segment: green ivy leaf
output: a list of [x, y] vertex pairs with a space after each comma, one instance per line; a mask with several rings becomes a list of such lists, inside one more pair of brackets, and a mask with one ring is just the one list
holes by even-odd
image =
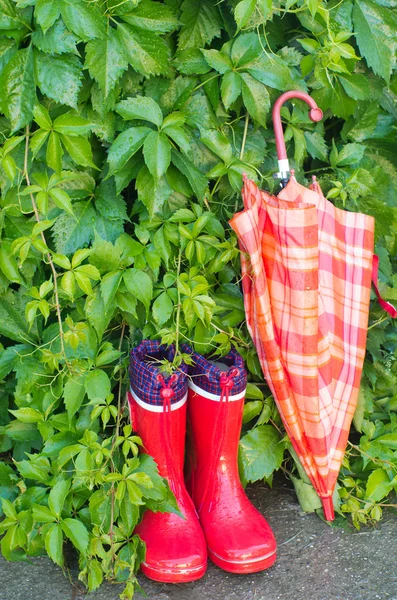
[[251, 75], [258, 81], [272, 88], [282, 91], [294, 88], [305, 89], [305, 85], [304, 81], [293, 75], [290, 68], [287, 65], [280, 57], [276, 56], [269, 57], [263, 54], [251, 62], [245, 64], [244, 67], [250, 75]]
[[138, 198], [144, 205], [147, 208], [150, 218], [153, 218], [155, 214], [160, 213], [168, 200], [172, 192], [172, 190], [165, 177], [163, 177], [156, 179], [152, 176], [145, 165], [140, 171], [136, 180], [136, 188], [138, 192]]
[[323, 161], [327, 161], [328, 151], [326, 143], [322, 135], [317, 132], [304, 132], [305, 140], [308, 152], [313, 158], [317, 158]]
[[60, 0], [37, 0], [37, 3], [35, 7], [35, 17], [38, 23], [42, 29], [44, 33], [53, 25], [58, 18], [60, 14]]
[[202, 54], [199, 49], [186, 49], [178, 52], [174, 60], [174, 64], [180, 73], [187, 75], [198, 75], [207, 73], [210, 69]]
[[223, 74], [233, 69], [233, 65], [230, 57], [226, 54], [214, 49], [209, 50], [203, 50], [201, 51], [208, 65], [220, 73]]
[[33, 341], [35, 337], [24, 318], [23, 311], [18, 310], [18, 305], [15, 300], [15, 296], [11, 293], [0, 298], [0, 333], [5, 336], [15, 341], [22, 342]]
[[163, 114], [158, 104], [151, 97], [141, 97], [129, 98], [119, 103], [116, 108], [117, 112], [126, 120], [131, 120], [138, 119], [150, 121], [159, 127], [161, 127], [163, 120]]
[[85, 526], [79, 520], [72, 518], [66, 518], [61, 521], [61, 526], [64, 533], [66, 537], [70, 539], [75, 547], [83, 554], [87, 551], [89, 539], [89, 535], [87, 530]]
[[253, 119], [266, 128], [266, 121], [270, 108], [270, 100], [267, 88], [248, 73], [241, 73], [242, 83], [242, 95], [244, 104]]
[[128, 63], [119, 34], [117, 29], [110, 27], [106, 38], [93, 40], [87, 43], [86, 48], [86, 53], [85, 66], [89, 71], [91, 76], [97, 81], [99, 86], [103, 91], [105, 99], [115, 87], [123, 73], [128, 67]]
[[54, 202], [56, 206], [60, 208], [73, 216], [73, 207], [69, 196], [64, 190], [60, 188], [55, 187], [50, 190], [49, 194]]
[[281, 466], [284, 454], [284, 447], [280, 440], [280, 435], [276, 429], [270, 425], [261, 425], [252, 430], [241, 438], [239, 446], [239, 465], [244, 482], [253, 482], [268, 477]]
[[150, 304], [153, 294], [153, 284], [148, 274], [133, 268], [125, 271], [123, 277], [123, 281], [129, 293], [136, 297], [143, 303], [148, 313]]
[[37, 103], [33, 111], [34, 119], [39, 126], [44, 129], [49, 131], [52, 127], [52, 121], [48, 111], [45, 107]]
[[[32, 42], [40, 51], [50, 54], [63, 54], [67, 53], [78, 54], [76, 45], [80, 39], [68, 30], [60, 18], [45, 32], [38, 29], [32, 33]], [[52, 4], [56, 4], [54, 1]]]
[[80, 375], [76, 375], [68, 379], [64, 387], [63, 395], [65, 406], [70, 420], [74, 416], [79, 409], [84, 399], [85, 395], [85, 388], [84, 386], [85, 378]]
[[181, 7], [181, 11], [180, 19], [182, 26], [179, 35], [179, 40], [178, 44], [179, 50], [190, 48], [199, 48], [203, 47], [215, 37], [219, 37], [221, 29], [221, 24], [218, 6], [210, 0], [184, 0]]
[[113, 300], [116, 294], [121, 281], [122, 275], [122, 271], [116, 271], [112, 272], [108, 272], [102, 279], [101, 284], [101, 292], [105, 307], [106, 310]]
[[28, 460], [23, 460], [17, 463], [18, 469], [22, 477], [29, 479], [36, 480], [44, 484], [48, 484], [49, 478], [48, 472], [50, 468], [48, 460], [40, 458], [36, 463]]
[[88, 577], [87, 579], [89, 591], [93, 591], [98, 588], [101, 584], [103, 580], [103, 573], [100, 561], [95, 559], [90, 559], [88, 567]]
[[31, 121], [36, 97], [35, 88], [33, 54], [32, 48], [30, 45], [28, 48], [20, 50], [10, 59], [3, 72], [0, 79], [0, 97], [4, 103], [3, 110], [5, 114], [11, 123], [12, 133], [25, 126]]
[[233, 157], [233, 150], [231, 145], [229, 141], [225, 135], [221, 133], [214, 129], [202, 129], [201, 132], [201, 141], [215, 154], [220, 157], [227, 166], [231, 161]]
[[234, 15], [238, 28], [241, 29], [245, 27], [250, 19], [255, 10], [256, 6], [256, 0], [241, 0], [236, 6], [234, 11]]
[[74, 204], [73, 209], [74, 213], [73, 217], [65, 213], [59, 217], [51, 229], [51, 233], [55, 243], [56, 251], [61, 254], [70, 254], [85, 246], [94, 238], [95, 211], [90, 203], [84, 202], [79, 202]]
[[376, 3], [369, 0], [362, 0], [354, 3], [353, 15], [355, 31], [358, 46], [361, 53], [365, 58], [368, 64], [376, 74], [380, 75], [387, 82], [389, 82], [392, 68], [395, 64], [395, 54], [397, 47], [397, 42], [395, 33], [397, 26], [397, 18], [391, 10]]
[[35, 423], [43, 421], [43, 416], [40, 412], [35, 409], [27, 407], [22, 408], [17, 410], [10, 410], [9, 412], [15, 416], [19, 421], [26, 423]]
[[53, 524], [46, 534], [45, 539], [45, 548], [49, 556], [54, 562], [60, 566], [63, 566], [63, 537], [61, 524]]
[[233, 71], [228, 71], [224, 76], [222, 80], [221, 89], [221, 95], [223, 103], [226, 109], [229, 109], [231, 105], [235, 102], [240, 95], [242, 90], [242, 80], [240, 74]]
[[121, 170], [132, 156], [142, 147], [147, 136], [151, 131], [151, 129], [147, 127], [131, 127], [120, 134], [115, 140], [109, 149], [108, 156], [109, 170], [108, 177], [113, 174]]
[[7, 16], [13, 19], [17, 18], [17, 14], [15, 8], [11, 2], [10, 0], [1, 0], [0, 8], [1, 12], [4, 16]]
[[54, 516], [58, 519], [60, 518], [66, 498], [69, 492], [71, 484], [71, 480], [59, 480], [54, 486], [51, 490], [48, 499], [48, 504], [51, 511]]
[[58, 0], [61, 4], [61, 11], [62, 17], [68, 29], [74, 33], [85, 42], [96, 38], [104, 38], [106, 34], [105, 19], [96, 8], [95, 4], [83, 2], [79, 0]]
[[331, 155], [331, 164], [335, 166], [341, 167], [359, 163], [362, 159], [364, 155], [365, 150], [365, 146], [361, 144], [356, 143], [346, 144], [337, 155], [334, 161]]
[[82, 137], [73, 136], [61, 135], [61, 140], [63, 145], [75, 164], [83, 166], [90, 167], [95, 169], [99, 169], [98, 168], [93, 161], [92, 147], [88, 140]]
[[260, 388], [255, 385], [251, 383], [247, 383], [246, 394], [246, 398], [250, 399], [261, 400], [263, 401], [264, 397], [263, 393], [260, 389]]
[[156, 180], [166, 173], [171, 160], [171, 146], [166, 135], [164, 133], [152, 131], [145, 139], [143, 148], [144, 160], [150, 172]]
[[115, 219], [120, 219], [124, 221], [128, 220], [126, 209], [126, 203], [123, 197], [116, 193], [115, 182], [113, 178], [102, 181], [95, 191], [95, 204], [98, 211], [104, 218]]
[[0, 74], [8, 63], [10, 59], [14, 56], [17, 50], [17, 46], [14, 40], [5, 38], [0, 39]]
[[171, 316], [173, 312], [173, 303], [172, 301], [166, 292], [164, 292], [158, 296], [154, 302], [152, 307], [154, 320], [161, 326], [167, 322]]
[[262, 411], [263, 406], [263, 402], [259, 401], [250, 401], [252, 402], [245, 403], [244, 407], [243, 418], [243, 422], [244, 424], [249, 422], [259, 415]]
[[128, 62], [137, 72], [147, 76], [152, 75], [159, 75], [170, 76], [172, 72], [170, 68], [170, 52], [169, 48], [161, 37], [154, 33], [122, 23], [118, 23], [118, 29], [120, 37]]
[[318, 510], [322, 507], [320, 498], [310, 482], [304, 481], [291, 475], [291, 479], [301, 508], [304, 512], [312, 513]]
[[64, 135], [71, 136], [87, 136], [90, 132], [92, 125], [90, 121], [77, 114], [72, 111], [70, 111], [61, 115], [55, 119], [53, 125], [54, 131]]
[[32, 516], [34, 520], [40, 523], [52, 523], [56, 520], [56, 516], [45, 506], [38, 505], [33, 503], [32, 510]]
[[0, 248], [0, 268], [3, 273], [8, 280], [14, 283], [23, 283], [19, 269], [16, 261], [11, 252], [10, 247], [5, 247], [4, 244]]
[[87, 395], [90, 400], [93, 400], [97, 398], [102, 398], [104, 399], [108, 397], [111, 391], [111, 383], [109, 378], [105, 371], [98, 369], [89, 372], [85, 379], [85, 390]]
[[171, 157], [172, 162], [188, 180], [195, 194], [200, 201], [203, 198], [207, 189], [208, 181], [207, 179], [188, 158], [179, 152], [172, 150]]
[[78, 58], [74, 56], [53, 56], [36, 50], [34, 51], [35, 69], [35, 75], [38, 86], [43, 94], [61, 104], [65, 104], [72, 107], [77, 107], [77, 102], [78, 94], [81, 87], [82, 66]]
[[149, 0], [142, 0], [138, 5], [138, 6], [122, 16], [123, 20], [136, 27], [149, 31], [154, 31], [160, 33], [167, 33], [173, 31], [178, 28], [180, 24], [173, 12], [171, 7], [160, 3]]
[[118, 269], [120, 262], [120, 251], [110, 243], [97, 237], [93, 245], [94, 250], [90, 256], [90, 263], [94, 265], [98, 269], [100, 273], [107, 274]]
[[352, 74], [350, 75], [339, 75], [339, 80], [347, 94], [352, 98], [356, 100], [367, 100], [371, 95], [369, 83], [367, 77], [361, 74]]
[[260, 57], [263, 53], [261, 44], [257, 34], [253, 32], [248, 33], [244, 33], [237, 36], [233, 43], [231, 50], [231, 58], [232, 62], [235, 67], [245, 67]]
[[382, 500], [390, 491], [392, 487], [392, 484], [385, 470], [378, 468], [370, 474], [367, 481], [366, 490], [366, 498], [374, 502], [378, 502]]
[[373, 102], [357, 108], [354, 115], [345, 122], [342, 131], [343, 140], [347, 138], [353, 141], [360, 142], [371, 138], [374, 131], [380, 118], [381, 110], [377, 103]]

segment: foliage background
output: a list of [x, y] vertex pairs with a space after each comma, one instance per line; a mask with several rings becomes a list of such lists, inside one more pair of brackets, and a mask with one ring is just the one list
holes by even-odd
[[[209, 0], [0, 0], [0, 135], [1, 236], [0, 257], [0, 375], [3, 381], [0, 402], [0, 490], [5, 518], [0, 525], [2, 554], [10, 561], [45, 553], [64, 567], [63, 544], [68, 539], [78, 550], [82, 580], [93, 590], [105, 579], [124, 582], [121, 598], [132, 598], [144, 549], [133, 531], [143, 509], [178, 510], [152, 460], [138, 456], [139, 440], [130, 429], [124, 403], [129, 348], [145, 336], [159, 337], [166, 343], [190, 340], [200, 352], [226, 353], [232, 344], [244, 355], [250, 375], [240, 452], [241, 475], [245, 482], [264, 480], [271, 484], [273, 473], [281, 467], [290, 475], [304, 510], [318, 509], [317, 499], [292, 455], [245, 328], [236, 240], [226, 221], [241, 207], [240, 192], [242, 171], [272, 190], [276, 157], [269, 107], [281, 92], [292, 89], [308, 90], [325, 112], [324, 121], [313, 125], [300, 101], [282, 109], [289, 154], [302, 182], [316, 172], [328, 197], [346, 209], [375, 215], [382, 292], [387, 299], [397, 300], [396, 252], [397, 162], [397, 77], [396, 73], [397, 17], [395, 0], [280, 0], [224, 0], [218, 4]], [[380, 519], [389, 494], [396, 489], [397, 412], [396, 327], [375, 303], [372, 308], [364, 377], [353, 433], [341, 475], [337, 502], [341, 516], [350, 513], [355, 526]]]

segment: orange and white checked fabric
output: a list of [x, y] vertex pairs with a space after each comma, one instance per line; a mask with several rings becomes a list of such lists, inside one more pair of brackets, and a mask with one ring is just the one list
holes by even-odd
[[356, 406], [365, 352], [370, 297], [374, 236], [374, 220], [371, 216], [339, 210], [326, 200], [317, 184], [314, 189], [307, 189], [292, 179], [276, 198], [261, 190], [250, 180], [244, 181], [243, 196], [245, 210], [235, 215], [230, 222], [239, 239], [243, 277], [242, 281], [247, 322], [265, 376], [273, 394], [289, 437], [314, 487], [322, 500], [326, 519], [333, 519], [332, 495], [345, 451], [350, 427]]

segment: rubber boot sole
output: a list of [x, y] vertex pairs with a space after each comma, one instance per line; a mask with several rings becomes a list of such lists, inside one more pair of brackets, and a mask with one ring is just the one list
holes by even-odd
[[141, 572], [147, 577], [152, 580], [163, 583], [186, 583], [195, 581], [203, 577], [207, 569], [207, 565], [197, 567], [189, 569], [190, 568], [176, 570], [168, 569], [158, 569], [151, 567], [145, 563], [141, 563]]
[[272, 566], [276, 560], [276, 551], [263, 557], [259, 557], [248, 562], [244, 561], [231, 561], [224, 559], [218, 555], [208, 550], [208, 555], [212, 562], [223, 570], [235, 574], [248, 574], [262, 571]]

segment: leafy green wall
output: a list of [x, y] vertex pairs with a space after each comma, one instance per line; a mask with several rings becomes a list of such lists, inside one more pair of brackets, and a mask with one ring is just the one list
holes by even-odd
[[[93, 590], [104, 578], [126, 582], [122, 598], [132, 598], [136, 572], [145, 550], [132, 532], [143, 507], [175, 511], [174, 500], [150, 459], [138, 457], [139, 440], [131, 432], [125, 408], [128, 350], [143, 337], [159, 336], [165, 343], [191, 341], [199, 351], [224, 353], [233, 345], [243, 354], [251, 376], [240, 455], [241, 475], [246, 482], [262, 479], [269, 482], [280, 467], [291, 475], [302, 506], [314, 511], [317, 500], [288, 453], [279, 418], [245, 328], [236, 240], [226, 221], [241, 207], [241, 176], [244, 171], [262, 186], [273, 189], [276, 158], [269, 108], [280, 93], [292, 89], [308, 90], [326, 113], [322, 122], [315, 125], [308, 120], [306, 106], [297, 101], [282, 112], [289, 154], [302, 182], [316, 172], [326, 193], [338, 206], [375, 215], [382, 293], [392, 301], [397, 299], [396, 258], [397, 125], [396, 76], [397, 17], [395, 0], [282, 1], [140, 0], [0, 0], [0, 136], [1, 235], [0, 258], [0, 375], [3, 382], [0, 400], [0, 485], [5, 519], [0, 525], [2, 553], [11, 561], [45, 552], [63, 567], [63, 542], [69, 539], [80, 554], [81, 579]], [[354, 525], [379, 520], [388, 494], [396, 487], [397, 413], [396, 329], [375, 303], [371, 315], [365, 375], [353, 432], [340, 480], [340, 514], [352, 513]]]

